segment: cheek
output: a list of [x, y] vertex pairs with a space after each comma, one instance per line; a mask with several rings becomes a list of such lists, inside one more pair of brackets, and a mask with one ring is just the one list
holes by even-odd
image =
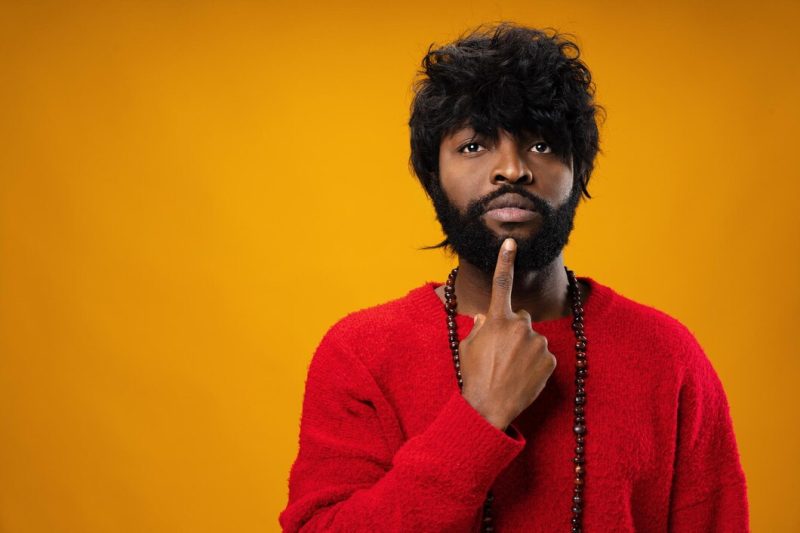
[[468, 176], [465, 170], [458, 167], [444, 158], [440, 158], [439, 177], [441, 188], [453, 205], [461, 211], [465, 210], [471, 198], [473, 198], [477, 195], [477, 191], [471, 189], [475, 188], [476, 182]]
[[555, 203], [560, 204], [567, 200], [571, 194], [573, 189], [574, 179], [572, 169], [567, 165], [561, 162], [551, 161], [539, 168], [539, 173], [541, 185], [544, 189], [547, 196], [552, 199]]
[[574, 179], [572, 171], [568, 169], [563, 171], [560, 181], [561, 186], [559, 192], [559, 198], [567, 199], [571, 195], [573, 188], [574, 183]]

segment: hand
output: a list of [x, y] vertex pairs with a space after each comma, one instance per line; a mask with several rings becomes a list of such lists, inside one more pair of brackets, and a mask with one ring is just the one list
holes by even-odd
[[547, 339], [532, 329], [530, 314], [524, 310], [514, 312], [511, 307], [516, 243], [512, 238], [507, 238], [501, 246], [493, 279], [489, 308], [486, 315], [478, 314], [472, 331], [460, 344], [463, 396], [481, 415], [497, 428], [503, 430], [538, 397], [556, 366], [556, 359], [547, 346]]

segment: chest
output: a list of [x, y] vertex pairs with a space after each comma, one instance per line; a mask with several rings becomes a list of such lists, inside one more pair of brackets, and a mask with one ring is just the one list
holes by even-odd
[[[616, 530], [641, 529], [643, 523], [652, 525], [666, 515], [673, 469], [678, 419], [678, 393], [677, 370], [663, 354], [648, 353], [638, 347], [604, 342], [600, 337], [589, 352], [585, 413], [587, 428], [585, 450], [586, 484], [584, 488], [587, 504], [586, 518], [601, 514], [605, 524], [613, 523]], [[575, 437], [573, 431], [575, 399], [575, 347], [567, 341], [550, 343], [550, 349], [558, 359], [558, 365], [540, 395], [513, 423], [526, 440], [525, 448], [498, 477], [494, 485], [499, 516], [523, 528], [524, 518], [532, 516], [548, 517], [544, 523], [552, 525], [568, 522], [574, 477]], [[441, 352], [417, 364], [418, 378], [412, 382], [413, 387], [397, 392], [396, 409], [403, 436], [409, 438], [424, 431], [457, 386], [452, 360], [446, 346]], [[470, 446], [468, 435], [451, 446]], [[523, 530], [533, 531], [528, 524]]]

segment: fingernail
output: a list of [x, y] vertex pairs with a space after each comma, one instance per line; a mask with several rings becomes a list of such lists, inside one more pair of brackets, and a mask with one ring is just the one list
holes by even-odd
[[506, 250], [510, 251], [514, 249], [516, 243], [515, 243], [514, 239], [509, 237], [510, 238], [506, 238], [503, 244], [503, 248]]

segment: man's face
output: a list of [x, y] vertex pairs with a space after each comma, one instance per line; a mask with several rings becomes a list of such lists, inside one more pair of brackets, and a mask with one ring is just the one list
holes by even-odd
[[502, 129], [495, 141], [477, 135], [472, 128], [466, 127], [442, 138], [439, 155], [439, 181], [442, 190], [432, 193], [434, 206], [443, 230], [457, 255], [491, 276], [494, 270], [500, 246], [506, 237], [513, 237], [518, 245], [515, 267], [522, 272], [538, 271], [558, 257], [568, 240], [581, 190], [574, 186], [572, 166], [563, 162], [540, 136], [528, 133], [515, 138]]

